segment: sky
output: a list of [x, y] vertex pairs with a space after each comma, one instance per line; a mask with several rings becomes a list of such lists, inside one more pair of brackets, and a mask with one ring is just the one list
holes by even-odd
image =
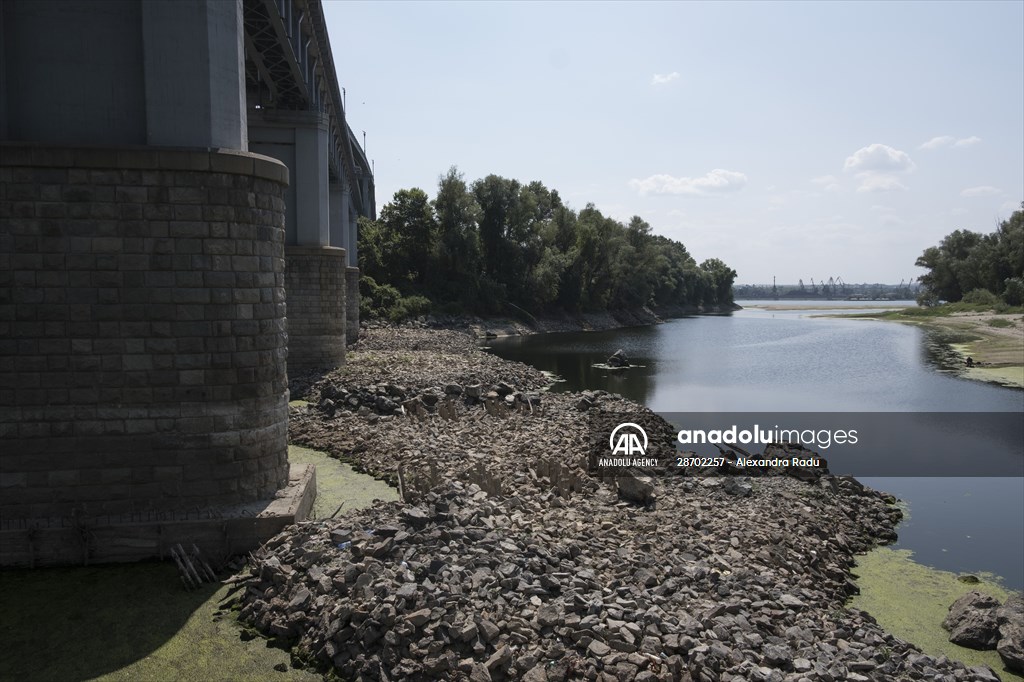
[[989, 233], [1024, 202], [1024, 2], [793, 3], [361, 2], [326, 0], [325, 10], [339, 83], [345, 88], [348, 120], [374, 163], [378, 210], [399, 190], [418, 186], [434, 197], [439, 176], [455, 165], [469, 182], [492, 173], [557, 189], [564, 202], [578, 211], [589, 203], [620, 221], [639, 214], [658, 233], [684, 243], [698, 261], [717, 256], [738, 271], [737, 283], [794, 283], [799, 279], [897, 283], [924, 273], [913, 264], [921, 252], [957, 228]]

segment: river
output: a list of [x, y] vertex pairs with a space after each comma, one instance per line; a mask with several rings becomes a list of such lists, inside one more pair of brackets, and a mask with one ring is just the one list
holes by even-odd
[[[832, 318], [819, 315], [865, 307], [865, 302], [738, 302], [746, 308], [728, 315], [698, 316], [673, 320], [661, 325], [598, 332], [558, 333], [489, 340], [490, 350], [503, 358], [528, 363], [563, 379], [552, 390], [604, 389], [631, 398], [659, 413], [710, 412], [887, 412], [898, 413], [955, 412], [1024, 413], [1024, 391], [961, 379], [947, 349], [921, 328], [889, 322]], [[909, 518], [900, 525], [898, 547], [912, 551], [917, 562], [948, 571], [996, 574], [1009, 589], [1024, 589], [1024, 479], [1017, 477], [860, 477], [863, 483], [896, 495], [909, 506]], [[635, 366], [623, 371], [597, 367], [620, 347]]]

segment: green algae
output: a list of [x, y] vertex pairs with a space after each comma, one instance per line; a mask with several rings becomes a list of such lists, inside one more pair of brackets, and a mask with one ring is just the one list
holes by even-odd
[[[290, 654], [246, 632], [231, 608], [236, 587], [225, 585], [206, 585], [190, 593], [182, 587], [175, 565], [164, 562], [47, 569], [0, 571], [0, 592], [5, 598], [0, 614], [0, 679], [26, 681], [101, 680], [105, 682], [165, 681], [201, 682], [279, 680], [283, 682], [310, 682], [323, 679], [319, 674], [293, 667]], [[313, 514], [318, 518], [328, 517], [344, 502], [342, 513], [371, 505], [374, 499], [396, 500], [398, 491], [321, 453], [292, 445], [289, 449], [290, 461], [317, 465], [318, 495]]]
[[324, 453], [300, 446], [289, 445], [289, 461], [296, 463], [313, 463], [317, 468], [317, 496], [312, 513], [312, 518], [317, 519], [329, 518], [343, 502], [342, 513], [347, 510], [363, 508], [371, 505], [374, 500], [393, 501], [398, 500], [398, 491], [386, 483], [357, 472], [349, 465], [332, 458]]
[[925, 653], [936, 656], [944, 655], [971, 666], [985, 664], [997, 671], [1004, 681], [1024, 681], [1024, 677], [1005, 670], [997, 651], [978, 651], [958, 646], [948, 641], [949, 633], [940, 626], [951, 604], [961, 596], [973, 590], [992, 595], [1003, 601], [1010, 594], [992, 575], [980, 575], [977, 584], [962, 582], [956, 574], [931, 568], [913, 561], [911, 551], [886, 548], [878, 548], [857, 558], [856, 581], [862, 593], [852, 599], [848, 606], [870, 613], [883, 628], [897, 637], [917, 645]]
[[321, 679], [318, 675], [291, 668], [289, 653], [270, 647], [261, 637], [242, 641], [242, 627], [222, 603], [232, 588], [226, 585], [207, 585], [191, 593], [182, 588], [176, 567], [168, 562], [12, 571], [0, 572], [0, 588], [5, 596], [0, 622], [4, 646], [0, 651], [0, 679], [27, 681], [32, 680], [186, 681], [255, 680], [275, 679], [300, 681]]

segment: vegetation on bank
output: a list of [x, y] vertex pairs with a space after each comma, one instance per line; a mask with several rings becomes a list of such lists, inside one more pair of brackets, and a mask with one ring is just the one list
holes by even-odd
[[[1011, 305], [993, 297], [991, 302], [975, 303], [965, 301], [922, 307], [908, 307], [884, 311], [868, 311], [860, 313], [845, 314], [841, 317], [859, 317], [877, 319], [888, 319], [908, 321], [922, 321], [950, 316], [957, 313], [973, 313], [1024, 314], [1024, 305]], [[997, 319], [988, 322], [989, 326], [998, 327], [1005, 327], [1013, 325], [1008, 321]]]
[[360, 220], [361, 316], [397, 320], [426, 313], [525, 314], [596, 312], [654, 307], [731, 305], [735, 271], [716, 258], [698, 264], [682, 243], [652, 233], [651, 226], [637, 215], [626, 225], [603, 214], [591, 204], [577, 212], [564, 204], [557, 191], [535, 181], [528, 184], [491, 174], [468, 185], [455, 166], [439, 179], [437, 194], [432, 200], [419, 188], [400, 190], [381, 211], [378, 221]]
[[1020, 210], [1015, 211], [1009, 219], [1003, 221], [995, 232], [988, 234], [975, 233], [968, 230], [957, 230], [943, 238], [938, 246], [929, 247], [916, 261], [916, 265], [927, 268], [928, 272], [919, 278], [924, 290], [918, 299], [919, 304], [932, 307], [943, 301], [953, 303], [962, 301], [971, 304], [987, 305], [989, 309], [1001, 303], [1016, 306], [1024, 305], [1024, 201]]

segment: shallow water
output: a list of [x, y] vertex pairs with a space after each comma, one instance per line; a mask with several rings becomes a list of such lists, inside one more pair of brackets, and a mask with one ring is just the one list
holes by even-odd
[[[563, 379], [553, 390], [606, 389], [636, 400], [660, 413], [705, 412], [1024, 412], [1024, 392], [964, 379], [948, 348], [922, 328], [881, 321], [822, 317], [821, 302], [803, 302], [820, 309], [792, 308], [795, 302], [785, 302], [788, 309], [748, 308], [729, 315], [685, 318], [650, 327], [585, 333], [563, 333], [489, 340], [492, 353], [555, 373]], [[1024, 478], [895, 478], [864, 481], [908, 501], [912, 518], [900, 527], [898, 547], [912, 550], [919, 561], [954, 572], [991, 572], [1002, 576], [1007, 587], [1024, 588]], [[596, 367], [620, 347], [639, 367], [617, 370]], [[849, 312], [851, 305], [863, 308], [864, 302], [828, 302], [834, 312]]]

